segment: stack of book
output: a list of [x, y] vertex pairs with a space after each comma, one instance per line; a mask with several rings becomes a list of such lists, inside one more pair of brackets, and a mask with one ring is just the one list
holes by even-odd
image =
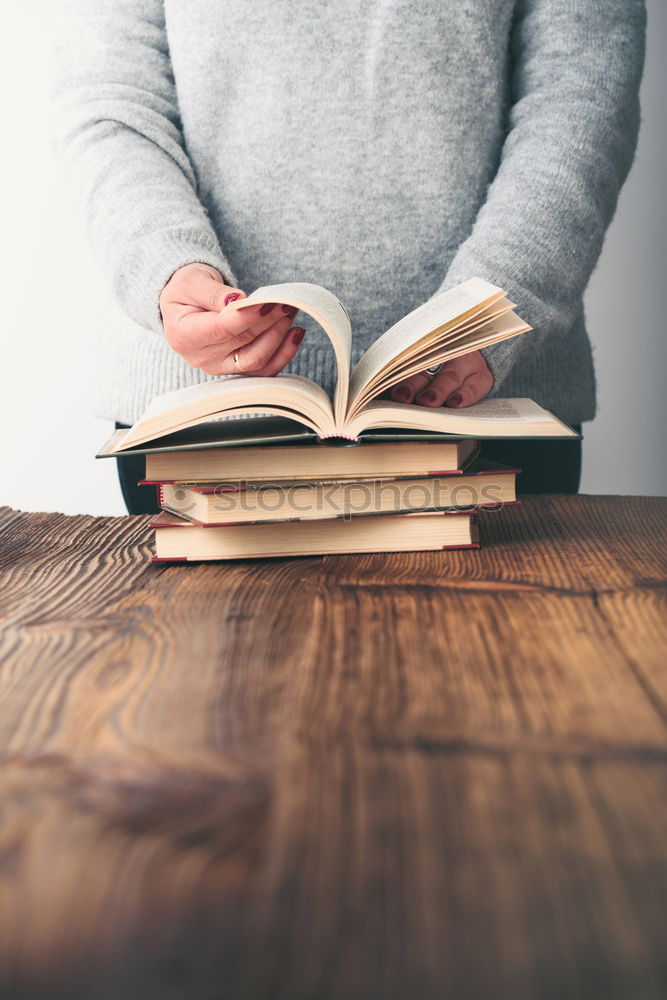
[[476, 511], [481, 507], [497, 508], [515, 500], [515, 471], [478, 458], [476, 441], [399, 440], [378, 442], [366, 441], [355, 447], [327, 447], [317, 444], [234, 447], [147, 455], [147, 483], [157, 486], [162, 513], [155, 519], [156, 559], [221, 559], [354, 552], [386, 552], [478, 546]]
[[424, 407], [390, 401], [386, 391], [406, 377], [527, 330], [500, 289], [477, 278], [421, 306], [380, 337], [350, 373], [351, 327], [340, 300], [317, 285], [293, 284], [264, 288], [226, 308], [242, 308], [262, 302], [288, 303], [317, 319], [333, 345], [339, 377], [332, 400], [320, 386], [299, 376], [284, 374], [275, 377], [229, 376], [158, 397], [130, 430], [117, 431], [97, 457], [143, 454], [146, 462], [145, 483], [158, 487], [162, 511], [154, 521], [157, 560], [203, 560], [361, 552], [389, 552], [478, 547], [477, 511], [516, 502], [516, 471], [479, 458], [479, 439], [491, 437], [571, 437], [576, 433], [530, 399], [490, 399], [463, 409]]

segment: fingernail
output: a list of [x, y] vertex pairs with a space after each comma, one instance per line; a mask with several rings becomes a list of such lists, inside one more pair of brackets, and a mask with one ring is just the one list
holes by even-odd
[[461, 404], [463, 400], [462, 393], [456, 393], [449, 397], [447, 401], [448, 405], [453, 406], [457, 406]]
[[429, 403], [435, 401], [437, 397], [435, 392], [431, 390], [427, 390], [419, 394], [417, 398], [421, 401]]
[[293, 338], [293, 343], [296, 345], [300, 344], [304, 336], [305, 332], [304, 328], [298, 327], [294, 329]]
[[299, 310], [295, 307], [288, 305], [282, 305], [282, 311], [291, 318], [295, 316]]
[[266, 303], [262, 305], [259, 311], [261, 316], [265, 316], [269, 314], [275, 307], [275, 303]]
[[237, 300], [242, 298], [241, 293], [235, 292], [226, 296], [224, 302], [224, 306], [226, 306], [230, 303]]
[[391, 394], [393, 399], [408, 401], [411, 397], [410, 390], [405, 387], [399, 387], [392, 390]]

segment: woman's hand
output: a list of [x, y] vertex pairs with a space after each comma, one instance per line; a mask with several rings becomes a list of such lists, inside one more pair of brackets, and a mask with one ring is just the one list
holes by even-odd
[[436, 375], [432, 376], [424, 372], [411, 376], [394, 386], [389, 392], [390, 398], [396, 402], [413, 403], [430, 407], [464, 407], [480, 401], [493, 387], [494, 379], [485, 359], [479, 350], [448, 361]]
[[246, 297], [244, 292], [225, 285], [220, 274], [210, 265], [192, 263], [177, 270], [162, 290], [159, 301], [166, 338], [170, 346], [192, 366], [212, 375], [231, 374], [276, 375], [294, 358], [305, 332], [303, 328], [291, 326], [297, 310], [291, 307], [277, 304], [267, 304], [226, 311], [225, 305], [234, 299]]

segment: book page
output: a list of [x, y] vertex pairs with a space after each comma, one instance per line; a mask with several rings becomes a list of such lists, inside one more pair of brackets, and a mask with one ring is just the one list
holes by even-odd
[[503, 290], [479, 278], [472, 278], [452, 289], [431, 299], [401, 319], [377, 340], [365, 353], [353, 370], [350, 381], [348, 407], [348, 414], [356, 409], [356, 403], [366, 387], [382, 369], [403, 352], [408, 350], [420, 339], [437, 328], [444, 328], [453, 323], [462, 323], [467, 313], [480, 312], [506, 296]]
[[517, 421], [540, 421], [549, 422], [553, 421], [553, 415], [530, 398], [488, 398], [458, 410], [449, 409], [448, 413], [456, 416], [463, 415], [466, 419]]
[[272, 377], [232, 375], [191, 386], [155, 397], [141, 418], [128, 430], [117, 450], [129, 448], [161, 436], [210, 420], [218, 415], [230, 415], [234, 413], [272, 413], [305, 423], [319, 434], [330, 434], [335, 426], [330, 401], [323, 389], [312, 381], [296, 375], [280, 374]]
[[512, 311], [516, 306], [507, 297], [495, 301], [492, 305], [469, 311], [455, 320], [435, 328], [418, 339], [384, 366], [373, 382], [389, 373], [402, 368], [416, 358], [433, 351], [446, 349], [448, 345], [468, 332], [477, 330]]
[[224, 309], [239, 309], [259, 303], [272, 302], [291, 305], [307, 313], [323, 328], [333, 347], [337, 366], [337, 380], [333, 403], [334, 414], [337, 421], [342, 420], [346, 407], [350, 374], [351, 344], [352, 337], [350, 320], [345, 307], [333, 293], [319, 285], [303, 282], [292, 282], [260, 287], [244, 298], [231, 303]]
[[460, 408], [436, 407], [424, 407], [413, 404], [396, 404], [388, 400], [376, 400], [363, 409], [349, 424], [350, 431], [357, 435], [364, 430], [376, 427], [404, 427], [436, 431], [453, 435], [480, 437], [577, 437], [577, 433], [553, 414], [529, 398], [487, 398], [476, 404]]
[[135, 426], [159, 416], [177, 408], [191, 404], [204, 403], [212, 397], [216, 397], [225, 392], [225, 384], [229, 382], [237, 382], [245, 376], [235, 375], [223, 375], [214, 380], [191, 385], [180, 389], [161, 394], [153, 398]]
[[359, 396], [351, 416], [359, 412], [370, 399], [375, 398], [406, 378], [425, 369], [445, 362], [462, 355], [527, 331], [531, 329], [516, 313], [510, 311], [480, 327], [467, 325], [454, 333], [444, 344], [432, 345], [414, 355], [408, 354], [400, 368], [389, 367], [378, 374]]

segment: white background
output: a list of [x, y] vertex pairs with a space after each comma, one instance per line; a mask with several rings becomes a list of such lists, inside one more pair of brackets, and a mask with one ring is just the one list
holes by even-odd
[[[2, 239], [0, 270], [2, 353], [0, 384], [0, 502], [20, 509], [109, 514], [124, 513], [113, 460], [95, 461], [92, 456], [111, 431], [108, 423], [93, 418], [93, 390], [86, 388], [95, 364], [95, 331], [106, 289], [91, 260], [79, 220], [71, 211], [51, 148], [48, 99], [50, 21], [59, 7], [50, 0], [37, 0], [3, 11], [3, 29], [0, 41], [0, 94], [3, 134], [0, 180]], [[599, 386], [599, 416], [585, 427], [583, 493], [667, 494], [665, 379], [667, 375], [667, 343], [663, 303], [667, 290], [667, 138], [665, 130], [667, 11], [665, 0], [649, 0], [648, 55], [643, 90], [643, 121], [638, 154], [587, 297], [588, 325], [594, 344]]]

